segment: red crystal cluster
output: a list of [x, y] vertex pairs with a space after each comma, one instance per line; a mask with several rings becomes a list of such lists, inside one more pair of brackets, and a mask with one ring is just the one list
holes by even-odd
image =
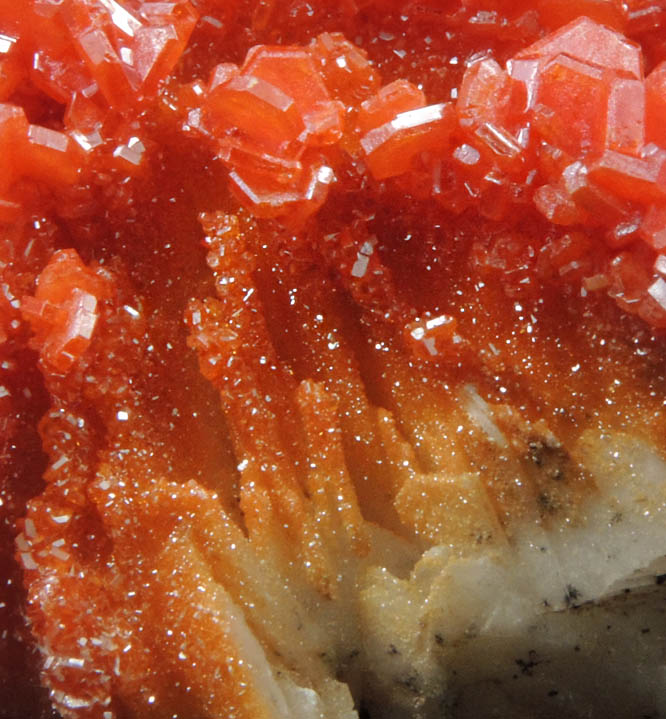
[[[17, 677], [26, 685], [18, 700], [45, 718], [52, 703], [64, 717], [271, 716], [268, 700], [247, 666], [260, 652], [238, 628], [245, 620], [271, 654], [299, 667], [293, 627], [274, 607], [300, 622], [298, 593], [310, 608], [329, 605], [345, 591], [340, 578], [370, 550], [366, 518], [421, 549], [507, 535], [518, 519], [570, 523], [580, 496], [594, 491], [590, 478], [568, 457], [567, 478], [555, 482], [535, 470], [534, 437], [558, 456], [588, 427], [645, 428], [649, 440], [665, 436], [663, 361], [666, 306], [666, 10], [658, 0], [577, 0], [353, 0], [307, 3], [296, 0], [0, 0], [0, 567], [9, 579], [1, 588], [0, 705]], [[490, 407], [510, 441], [493, 474], [496, 447], [470, 426], [469, 409]], [[299, 671], [324, 676], [314, 644]], [[36, 690], [38, 672], [51, 700]]]
[[[553, 257], [552, 272], [582, 280], [586, 290], [606, 289], [622, 306], [657, 327], [666, 326], [666, 282], [661, 271], [666, 243], [666, 136], [660, 119], [666, 108], [666, 63], [660, 63], [644, 78], [641, 48], [614, 30], [582, 17], [515, 54], [503, 68], [489, 56], [470, 60], [454, 101], [429, 104], [421, 88], [404, 79], [384, 85], [365, 52], [337, 33], [322, 33], [307, 46], [255, 46], [240, 67], [228, 62], [215, 67], [207, 83], [196, 81], [173, 88], [175, 110], [185, 116], [184, 131], [204, 133], [229, 171], [230, 187], [253, 214], [300, 226], [324, 204], [337, 175], [367, 170], [375, 181], [392, 179], [409, 191], [430, 198], [456, 214], [472, 207], [496, 221], [517, 215], [531, 202], [554, 225], [591, 229], [595, 242], [581, 241], [578, 231], [569, 235], [566, 261]], [[136, 174], [146, 163], [147, 147], [140, 115], [181, 58], [198, 16], [188, 0], [173, 3], [68, 1], [60, 4], [34, 3], [21, 10], [7, 6], [3, 20], [0, 126], [3, 145], [0, 220], [17, 221], [24, 205], [42, 201], [23, 180], [38, 181], [54, 194], [61, 214], [78, 215], [90, 208], [92, 191], [111, 177]], [[65, 106], [62, 123], [55, 123], [32, 103], [13, 104], [27, 86]], [[630, 20], [635, 24], [642, 10], [637, 5]], [[556, 248], [546, 248], [545, 254], [558, 255]], [[547, 18], [555, 10], [540, 8]]]
[[228, 64], [217, 66], [206, 88], [199, 86], [201, 106], [191, 112], [185, 129], [197, 128], [212, 138], [219, 156], [229, 168], [232, 187], [245, 205], [257, 216], [276, 216], [297, 225], [320, 208], [336, 175], [350, 161], [362, 173], [365, 167], [376, 181], [398, 178], [401, 186], [433, 199], [455, 214], [473, 207], [494, 220], [505, 220], [530, 202], [555, 225], [593, 228], [591, 234], [576, 232], [567, 236], [569, 251], [563, 255], [554, 247], [545, 248], [555, 272], [581, 278], [587, 291], [606, 287], [622, 306], [657, 327], [666, 327], [666, 282], [661, 271], [666, 240], [666, 138], [660, 118], [666, 108], [666, 61], [644, 78], [641, 47], [589, 18], [580, 18], [514, 55], [504, 69], [488, 56], [471, 62], [465, 72], [455, 102], [428, 103], [423, 91], [405, 79], [383, 86], [363, 52], [338, 35], [323, 34], [307, 47], [253, 47], [241, 68]]
[[[22, 207], [30, 204], [31, 194], [21, 179], [35, 180], [58, 192], [76, 183], [85, 186], [94, 173], [99, 182], [108, 181], [108, 172], [134, 173], [142, 163], [145, 147], [141, 139], [137, 117], [143, 104], [155, 95], [182, 55], [198, 15], [187, 0], [165, 3], [67, 0], [63, 2], [3, 3], [1, 8], [0, 37], [0, 136], [3, 145], [0, 218], [6, 222], [20, 219]], [[61, 122], [50, 116], [51, 110], [64, 104]], [[74, 206], [69, 212], [82, 211]]]
[[[315, 64], [317, 60], [324, 66], [333, 60], [324, 53], [318, 57], [299, 47], [273, 47], [259, 46], [251, 49], [240, 71], [235, 65], [220, 65], [215, 68], [204, 96], [202, 125], [215, 141], [220, 156], [230, 168], [229, 178], [233, 188], [257, 216], [313, 214], [323, 203], [334, 174], [321, 150], [338, 142], [342, 136], [345, 106], [332, 98]], [[341, 62], [346, 62], [345, 53], [355, 50], [342, 39], [328, 38]]]
[[98, 318], [98, 302], [109, 297], [112, 289], [109, 281], [102, 272], [97, 274], [85, 266], [74, 250], [61, 250], [56, 252], [40, 275], [35, 296], [24, 297], [22, 308], [23, 315], [30, 323], [34, 332], [33, 343], [40, 352], [43, 361], [54, 371], [66, 373], [89, 346]]

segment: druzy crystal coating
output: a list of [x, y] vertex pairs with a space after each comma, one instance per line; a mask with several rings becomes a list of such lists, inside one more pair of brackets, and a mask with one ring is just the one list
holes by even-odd
[[[419, 600], [407, 577], [418, 556], [466, 559], [486, 550], [511, 552], [525, 526], [533, 545], [550, 548], [584, 523], [591, 496], [615, 502], [615, 466], [634, 467], [626, 446], [651, 442], [663, 453], [666, 302], [666, 47], [661, 39], [666, 13], [657, 2], [601, 0], [519, 2], [370, 0], [307, 4], [232, 0], [37, 0], [0, 2], [0, 401], [4, 473], [0, 478], [0, 558], [7, 569], [8, 644], [6, 676], [27, 677], [21, 699], [39, 716], [115, 719], [150, 716], [268, 718], [292, 716], [355, 716], [346, 682], [362, 671], [424, 712], [441, 688], [422, 660], [383, 642], [387, 626], [406, 638], [414, 627], [400, 624]], [[623, 450], [600, 469], [588, 457], [608, 433]], [[661, 516], [662, 504], [637, 492], [648, 520]], [[428, 637], [426, 656], [438, 657], [439, 640]], [[559, 585], [538, 606], [563, 600]]]

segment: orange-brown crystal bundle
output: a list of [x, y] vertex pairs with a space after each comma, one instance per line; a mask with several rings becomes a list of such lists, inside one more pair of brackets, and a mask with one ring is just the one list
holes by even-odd
[[[495, 641], [547, 612], [607, 595], [630, 577], [658, 575], [665, 552], [666, 325], [666, 11], [659, 1], [354, 0], [307, 3], [296, 0], [35, 0], [0, 2], [0, 717], [204, 717], [337, 719], [476, 715], [457, 670], [469, 641]], [[595, 682], [550, 695], [560, 715], [594, 716]], [[654, 700], [636, 696], [635, 715], [662, 710], [663, 692]], [[615, 711], [611, 691], [602, 712]]]

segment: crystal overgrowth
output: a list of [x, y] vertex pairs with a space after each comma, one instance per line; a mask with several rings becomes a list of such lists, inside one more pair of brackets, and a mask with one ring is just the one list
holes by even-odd
[[[666, 427], [663, 408], [666, 311], [666, 82], [665, 9], [647, 1], [514, 2], [373, 0], [336, 3], [103, 0], [0, 2], [0, 456], [0, 563], [9, 583], [0, 590], [0, 698], [14, 715], [82, 717], [354, 717], [360, 706], [372, 716], [440, 717], [442, 703], [465, 707], [453, 646], [480, 646], [492, 636], [508, 636], [523, 619], [539, 626], [548, 611], [602, 595], [664, 554], [663, 501], [659, 484]], [[562, 714], [587, 691], [581, 687], [560, 693]], [[644, 676], [657, 681], [661, 660], [648, 653]], [[482, 590], [486, 582], [501, 600], [489, 606]]]

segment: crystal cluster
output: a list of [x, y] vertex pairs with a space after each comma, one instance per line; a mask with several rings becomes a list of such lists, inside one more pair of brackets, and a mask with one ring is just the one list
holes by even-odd
[[201, 110], [190, 111], [190, 121], [212, 137], [219, 156], [230, 169], [229, 178], [233, 190], [255, 215], [264, 217], [281, 216], [295, 222], [317, 211], [326, 200], [328, 187], [335, 178], [330, 148], [342, 139], [348, 108], [338, 98], [348, 93], [363, 95], [378, 84], [376, 76], [363, 53], [338, 35], [320, 36], [309, 48], [256, 46], [250, 51], [241, 68], [227, 64], [215, 67], [204, 93]]
[[[54, 710], [67, 719], [143, 717], [269, 719], [353, 719], [359, 715], [439, 718], [463, 647], [540, 622], [543, 611], [593, 599], [663, 555], [666, 313], [666, 10], [661, 2], [605, 0], [380, 0], [304, 3], [299, 0], [0, 0], [0, 577], [0, 709], [46, 719]], [[646, 653], [644, 677], [662, 676], [661, 659]], [[579, 695], [560, 692], [562, 716]]]
[[101, 272], [97, 274], [86, 267], [74, 250], [60, 250], [54, 254], [40, 275], [35, 296], [25, 296], [22, 305], [23, 316], [30, 322], [34, 335], [34, 344], [40, 351], [42, 360], [54, 370], [65, 373], [74, 365], [89, 345], [99, 317], [98, 302], [109, 298], [111, 291], [108, 281]]
[[[104, 182], [110, 172], [133, 173], [145, 162], [145, 148], [137, 118], [142, 104], [154, 96], [181, 57], [198, 15], [187, 0], [165, 3], [68, 0], [62, 3], [38, 2], [17, 6], [3, 5], [0, 26], [0, 64], [2, 71], [0, 118], [3, 147], [10, 148], [4, 152], [0, 207], [4, 221], [14, 221], [21, 217], [22, 205], [30, 204], [21, 179], [37, 180], [58, 193], [75, 183]], [[54, 127], [46, 115], [43, 119], [27, 104], [35, 118], [30, 123], [23, 107], [13, 102], [24, 88], [41, 93], [54, 104], [64, 105], [63, 121]]]
[[[666, 282], [660, 270], [666, 239], [666, 139], [663, 124], [666, 67], [660, 63], [644, 78], [641, 48], [617, 32], [587, 18], [578, 19], [515, 54], [503, 67], [490, 57], [471, 60], [453, 101], [429, 104], [422, 90], [405, 79], [384, 84], [364, 52], [337, 33], [323, 33], [306, 46], [254, 46], [240, 66], [224, 62], [213, 69], [207, 82], [186, 83], [173, 91], [185, 116], [184, 129], [204, 134], [229, 172], [229, 187], [257, 217], [278, 217], [296, 228], [322, 207], [337, 176], [352, 170], [418, 190], [455, 214], [473, 208], [498, 221], [514, 217], [530, 202], [553, 224], [590, 229], [596, 240], [558, 272], [582, 282], [585, 291], [604, 289], [624, 308], [657, 327], [666, 326]], [[189, 2], [135, 4], [71, 2], [59, 6], [34, 5], [26, 12], [8, 12], [3, 25], [5, 81], [0, 118], [5, 146], [0, 215], [7, 221], [17, 220], [28, 197], [22, 189], [27, 178], [50, 186], [63, 214], [81, 214], [94, 188], [114, 176], [138, 174], [150, 155], [138, 114], [167, 78], [184, 51], [198, 15]], [[31, 84], [66, 109], [60, 128], [30, 122], [23, 107], [9, 102], [26, 75]], [[87, 188], [72, 197], [72, 184]], [[639, 274], [624, 271], [628, 265], [640, 267]]]
[[[493, 219], [504, 220], [529, 201], [554, 225], [602, 229], [605, 238], [581, 249], [562, 272], [573, 271], [588, 289], [606, 287], [622, 306], [658, 328], [666, 326], [666, 287], [659, 253], [666, 248], [666, 142], [661, 125], [666, 67], [662, 62], [645, 79], [640, 47], [617, 32], [582, 17], [514, 55], [503, 69], [493, 58], [472, 61], [463, 76], [456, 102], [429, 104], [422, 90], [404, 79], [380, 87], [363, 54], [340, 37], [321, 36], [308, 47], [253, 47], [241, 68], [229, 64], [216, 67], [202, 95], [201, 107], [191, 112], [186, 128], [197, 127], [213, 138], [219, 156], [230, 170], [230, 182], [243, 203], [256, 215], [282, 217], [285, 222], [298, 224], [324, 204], [331, 184], [346, 161], [367, 169], [376, 181], [401, 177], [403, 186], [411, 186], [410, 174], [416, 176], [422, 193], [425, 182], [433, 199], [455, 214], [474, 207]], [[344, 94], [330, 79], [332, 65], [347, 74]], [[635, 261], [643, 267], [640, 275], [628, 280], [622, 266]], [[650, 252], [637, 248], [636, 242], [646, 244]]]

